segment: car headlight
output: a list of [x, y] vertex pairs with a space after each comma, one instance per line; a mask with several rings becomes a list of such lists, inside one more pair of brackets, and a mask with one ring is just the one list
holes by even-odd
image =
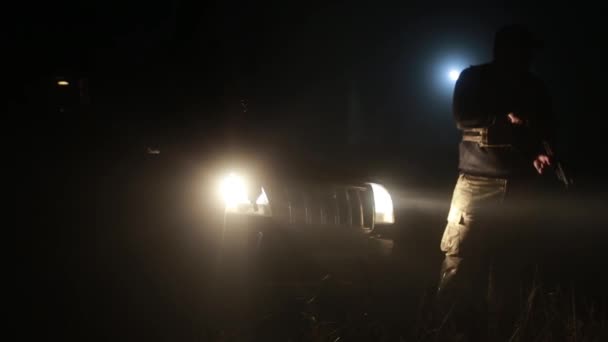
[[381, 184], [370, 183], [372, 189], [374, 201], [375, 218], [374, 223], [377, 224], [393, 224], [395, 220], [394, 219], [394, 215], [393, 202], [391, 197], [388, 191]]
[[242, 177], [233, 173], [231, 173], [224, 178], [220, 184], [220, 193], [224, 201], [226, 208], [235, 208], [239, 205], [244, 204], [250, 204], [248, 197], [246, 180]]
[[263, 188], [255, 189], [258, 196], [255, 202], [255, 206], [251, 201], [249, 191], [254, 190], [250, 186], [245, 178], [235, 173], [229, 173], [220, 183], [219, 191], [225, 205], [226, 212], [241, 214], [246, 214], [270, 216], [270, 208], [268, 198]]

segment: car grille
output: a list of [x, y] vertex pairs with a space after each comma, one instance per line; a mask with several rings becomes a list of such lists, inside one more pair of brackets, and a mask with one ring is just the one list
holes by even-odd
[[374, 207], [372, 189], [367, 185], [356, 186], [350, 185], [320, 184], [301, 183], [297, 184], [286, 184], [276, 185], [266, 190], [271, 204], [273, 218], [282, 223], [294, 225], [311, 225], [320, 226], [351, 227], [369, 231], [373, 230], [374, 214]]

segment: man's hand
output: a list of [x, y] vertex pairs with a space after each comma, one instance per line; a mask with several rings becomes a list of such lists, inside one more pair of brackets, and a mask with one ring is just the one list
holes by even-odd
[[[542, 175], [544, 171], [544, 169], [551, 165], [551, 157], [545, 154], [539, 154], [533, 162], [533, 166], [534, 166], [538, 173]], [[526, 121], [517, 116], [512, 112], [507, 114], [510, 123], [515, 126], [521, 126], [526, 124]]]
[[511, 124], [518, 126], [524, 125], [525, 123], [525, 121], [517, 116], [512, 112], [507, 115], [507, 116]]
[[539, 154], [533, 162], [533, 165], [539, 174], [543, 174], [545, 168], [551, 165], [551, 162], [550, 157], [544, 154]]

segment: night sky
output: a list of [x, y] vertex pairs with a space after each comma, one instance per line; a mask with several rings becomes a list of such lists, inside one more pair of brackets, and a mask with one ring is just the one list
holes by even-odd
[[[587, 120], [601, 116], [604, 67], [600, 64], [604, 33], [598, 13], [592, 7], [572, 8], [558, 5], [514, 8], [495, 5], [483, 7], [440, 5], [423, 7], [415, 5], [353, 2], [316, 6], [307, 3], [278, 5], [230, 2], [211, 3], [190, 1], [147, 2], [45, 5], [29, 11], [17, 25], [21, 30], [18, 53], [22, 51], [28, 84], [48, 82], [49, 77], [57, 76], [88, 77], [95, 111], [90, 116], [65, 119], [69, 125], [79, 126], [93, 119], [101, 140], [128, 132], [137, 144], [161, 144], [229, 129], [231, 121], [273, 131], [274, 138], [283, 141], [297, 131], [309, 144], [371, 144], [387, 146], [396, 153], [407, 154], [410, 146], [422, 144], [453, 152], [458, 137], [451, 118], [450, 103], [453, 83], [446, 77], [449, 67], [461, 68], [491, 60], [492, 33], [506, 23], [524, 23], [545, 41], [546, 49], [538, 56], [535, 69], [551, 90], [562, 136], [560, 147], [566, 158], [583, 167], [580, 152], [598, 146], [594, 129], [587, 131]], [[242, 116], [241, 100], [248, 101], [248, 113]], [[421, 140], [418, 132], [435, 132]]]
[[[225, 1], [216, 3], [189, 0], [157, 1], [97, 1], [78, 1], [26, 5], [13, 15], [11, 26], [18, 32], [9, 40], [11, 63], [4, 66], [17, 76], [17, 92], [10, 103], [17, 126], [5, 125], [18, 155], [23, 158], [33, 195], [22, 199], [27, 211], [35, 207], [39, 215], [25, 214], [39, 233], [24, 250], [35, 267], [45, 270], [32, 284], [54, 283], [49, 287], [62, 292], [102, 280], [115, 264], [125, 274], [138, 267], [121, 260], [130, 254], [132, 232], [105, 229], [109, 226], [134, 221], [140, 204], [119, 205], [134, 197], [126, 189], [133, 182], [153, 193], [153, 184], [165, 184], [159, 177], [181, 175], [176, 169], [231, 149], [274, 155], [289, 154], [291, 159], [369, 162], [371, 171], [388, 175], [421, 176], [428, 182], [452, 186], [456, 176], [458, 134], [451, 113], [452, 82], [448, 71], [491, 61], [494, 31], [508, 23], [524, 23], [546, 43], [533, 68], [550, 90], [558, 123], [558, 150], [582, 188], [603, 196], [606, 183], [605, 155], [606, 71], [606, 28], [602, 10], [589, 6], [556, 4], [515, 7], [491, 2], [480, 8], [455, 2], [418, 4], [405, 2], [349, 1], [327, 4], [284, 2], [271, 3]], [[74, 82], [83, 77], [89, 84], [90, 105], [58, 111], [57, 76]], [[96, 264], [105, 271], [90, 269], [87, 278], [78, 284], [69, 281], [71, 268], [84, 269]], [[148, 147], [160, 149], [162, 158], [150, 173]], [[119, 244], [109, 258], [98, 249], [105, 243]], [[43, 294], [41, 301], [57, 308], [62, 300]], [[83, 299], [102, 302], [112, 294], [92, 300], [88, 296], [96, 290], [79, 291]], [[110, 281], [116, 289], [122, 278], [116, 276]], [[48, 256], [52, 267], [40, 262]], [[154, 263], [139, 260], [139, 265]]]

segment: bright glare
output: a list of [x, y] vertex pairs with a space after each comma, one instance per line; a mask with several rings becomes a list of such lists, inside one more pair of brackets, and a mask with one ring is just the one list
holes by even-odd
[[454, 69], [449, 72], [449, 78], [453, 81], [459, 80], [458, 79], [460, 75], [460, 72], [457, 70]]
[[373, 192], [374, 202], [376, 217], [376, 223], [394, 223], [394, 218], [393, 203], [390, 195], [386, 189], [381, 185], [373, 183], [370, 183]]
[[223, 198], [227, 208], [234, 208], [241, 204], [248, 204], [250, 203], [248, 198], [246, 182], [243, 178], [233, 173], [231, 173], [221, 182], [220, 187], [220, 193]]
[[257, 197], [256, 204], [261, 205], [268, 205], [269, 203], [267, 196], [263, 188], [262, 187], [262, 192], [258, 198]]
[[57, 82], [57, 85], [62, 86], [69, 86], [69, 82], [64, 80], [61, 80]]

